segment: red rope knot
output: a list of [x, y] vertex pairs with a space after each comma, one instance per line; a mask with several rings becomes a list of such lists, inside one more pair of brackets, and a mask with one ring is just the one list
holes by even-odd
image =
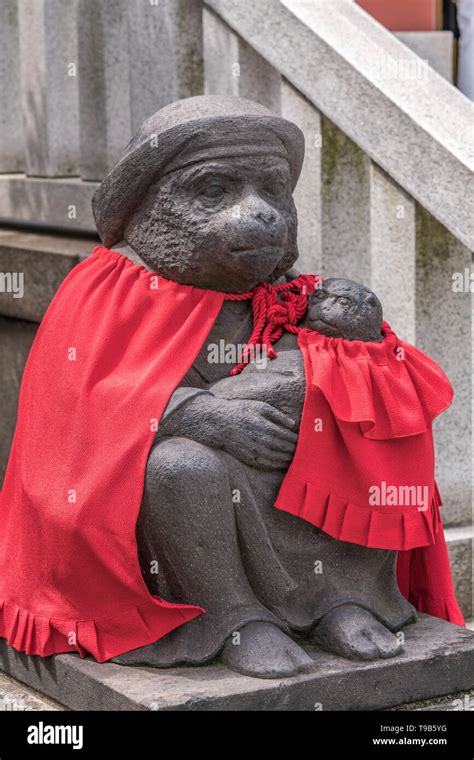
[[278, 356], [272, 345], [283, 335], [283, 331], [298, 332], [297, 324], [306, 313], [308, 296], [314, 291], [321, 281], [320, 277], [313, 275], [302, 275], [292, 281], [273, 286], [266, 283], [259, 285], [250, 293], [235, 295], [226, 295], [226, 300], [238, 301], [251, 299], [253, 312], [253, 332], [242, 354], [240, 362], [230, 371], [229, 375], [237, 375], [248, 365], [258, 350], [263, 350], [271, 360]]

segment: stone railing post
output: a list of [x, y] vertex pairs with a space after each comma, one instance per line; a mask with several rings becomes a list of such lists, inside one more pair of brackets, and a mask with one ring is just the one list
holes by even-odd
[[202, 10], [200, 0], [100, 0], [79, 0], [80, 109], [81, 175], [84, 179], [101, 180], [116, 162], [133, 134], [145, 118], [169, 103], [202, 92]]
[[457, 525], [471, 523], [472, 518], [472, 319], [473, 286], [470, 280], [472, 253], [449, 233], [445, 228], [423, 209], [417, 208], [417, 242], [416, 337], [417, 345], [438, 361], [448, 376], [454, 388], [455, 394], [453, 405], [435, 424], [437, 470], [444, 506], [442, 511], [445, 525]]
[[78, 108], [77, 31], [76, 23], [77, 0], [65, 3], [61, 0], [19, 0], [21, 96], [25, 144], [27, 174], [31, 176], [58, 177], [77, 175], [79, 167]]
[[0, 88], [3, 100], [3, 106], [0, 112], [0, 172], [18, 172], [24, 170], [24, 150], [20, 90], [20, 65], [19, 42], [18, 13], [18, 0], [4, 0], [0, 5]]

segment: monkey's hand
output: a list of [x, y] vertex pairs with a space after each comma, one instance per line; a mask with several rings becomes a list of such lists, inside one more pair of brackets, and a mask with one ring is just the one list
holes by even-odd
[[243, 463], [257, 468], [272, 469], [285, 469], [291, 462], [295, 450], [298, 437], [294, 420], [265, 402], [249, 400], [231, 400], [216, 398], [209, 394], [202, 394], [191, 399], [171, 415], [160, 427], [160, 436], [178, 435], [217, 449], [223, 449]]

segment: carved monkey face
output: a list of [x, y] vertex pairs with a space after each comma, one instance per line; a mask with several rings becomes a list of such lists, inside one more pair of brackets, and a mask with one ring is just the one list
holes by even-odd
[[381, 303], [374, 293], [364, 286], [349, 280], [341, 279], [328, 279], [323, 282], [322, 287], [318, 288], [310, 298], [308, 311], [304, 325], [309, 328], [329, 337], [338, 337], [350, 340], [377, 341], [382, 339], [381, 327], [383, 316]]
[[297, 214], [292, 196], [289, 166], [284, 158], [266, 154], [249, 157], [232, 157], [204, 162], [167, 174], [151, 187], [144, 202], [132, 218], [125, 232], [125, 240], [148, 266], [163, 276], [179, 283], [226, 292], [246, 292], [261, 282], [272, 282], [292, 267], [298, 257], [297, 242]]

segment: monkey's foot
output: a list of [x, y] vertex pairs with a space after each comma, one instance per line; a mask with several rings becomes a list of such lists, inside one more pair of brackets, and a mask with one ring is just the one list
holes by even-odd
[[315, 663], [296, 643], [278, 628], [270, 623], [254, 622], [246, 625], [239, 631], [240, 637], [239, 642], [235, 643], [230, 639], [226, 642], [222, 654], [222, 661], [231, 669], [248, 676], [263, 678], [281, 678], [293, 676], [297, 674], [309, 672], [314, 669]]
[[163, 667], [156, 647], [156, 643], [153, 643], [111, 658], [110, 662], [122, 665], [133, 666]]
[[334, 609], [325, 615], [312, 632], [312, 643], [327, 651], [346, 658], [358, 660], [370, 660], [394, 657], [403, 651], [402, 643], [382, 624], [368, 611], [355, 605], [344, 605]]

